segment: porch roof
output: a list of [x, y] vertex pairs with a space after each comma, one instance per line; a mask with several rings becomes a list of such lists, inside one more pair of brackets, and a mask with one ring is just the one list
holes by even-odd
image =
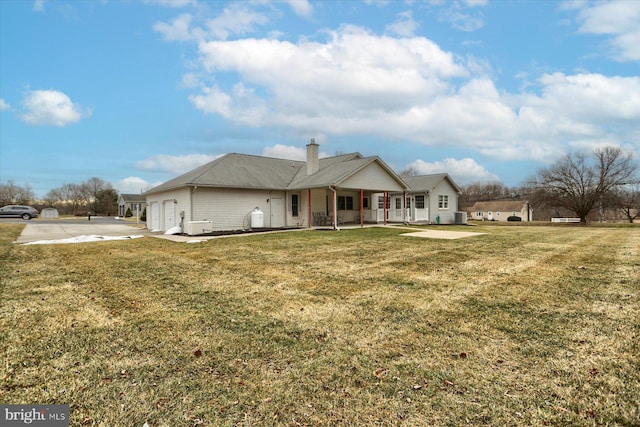
[[[401, 191], [407, 187], [403, 180], [399, 177], [377, 156], [362, 158], [358, 153], [328, 159], [321, 159], [320, 168], [315, 174], [307, 175], [305, 170], [300, 171], [290, 184], [288, 189], [324, 188], [322, 187], [354, 188], [373, 191]], [[383, 179], [375, 178], [374, 168], [382, 171], [387, 176]], [[327, 160], [324, 164], [321, 160]]]

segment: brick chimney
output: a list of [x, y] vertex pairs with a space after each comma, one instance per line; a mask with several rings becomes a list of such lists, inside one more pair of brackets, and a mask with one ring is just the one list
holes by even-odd
[[315, 139], [311, 138], [310, 142], [307, 146], [307, 176], [316, 173], [319, 169], [319, 161], [318, 157], [319, 145], [315, 143]]

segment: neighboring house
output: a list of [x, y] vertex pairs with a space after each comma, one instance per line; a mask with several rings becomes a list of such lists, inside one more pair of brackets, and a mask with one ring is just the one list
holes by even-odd
[[533, 220], [533, 211], [528, 201], [516, 200], [506, 200], [501, 201], [496, 201], [476, 202], [472, 207], [468, 208], [468, 214], [470, 219], [478, 220], [499, 221], [508, 221], [509, 216], [517, 216], [523, 221], [527, 222]]
[[408, 190], [406, 183], [377, 156], [367, 157], [354, 153], [318, 159], [318, 146], [313, 139], [307, 146], [307, 162], [238, 154], [228, 154], [160, 185], [144, 193], [148, 205], [147, 214], [147, 227], [152, 230], [166, 230], [179, 225], [185, 232], [201, 222], [209, 223], [203, 231], [233, 230], [260, 228], [309, 227], [315, 225], [327, 225], [336, 227], [336, 222], [361, 224], [373, 218], [377, 218], [378, 205], [371, 202], [374, 194], [403, 192]]
[[[462, 191], [447, 173], [427, 175], [403, 177], [404, 182], [408, 185], [409, 189], [404, 193], [393, 193], [388, 196], [388, 222], [422, 222], [438, 224], [466, 223], [466, 213], [458, 212], [458, 198]], [[384, 195], [378, 195], [377, 206], [382, 207], [384, 203]]]
[[141, 216], [146, 206], [146, 200], [144, 195], [140, 194], [120, 194], [118, 198], [118, 216], [125, 217], [126, 215], [127, 209], [131, 209], [132, 217]]

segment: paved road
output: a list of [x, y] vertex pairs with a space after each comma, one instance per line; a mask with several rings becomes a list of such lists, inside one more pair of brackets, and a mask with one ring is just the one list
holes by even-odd
[[19, 243], [24, 243], [43, 240], [54, 240], [87, 235], [114, 236], [139, 235], [148, 233], [143, 223], [137, 224], [107, 217], [104, 218], [98, 217], [90, 219], [92, 221], [78, 219], [46, 220], [37, 219], [28, 221], [8, 219], [1, 219], [0, 222], [5, 223], [25, 223], [26, 226], [16, 242]]

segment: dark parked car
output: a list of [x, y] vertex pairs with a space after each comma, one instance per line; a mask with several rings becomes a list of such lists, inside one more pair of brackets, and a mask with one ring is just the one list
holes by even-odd
[[509, 216], [507, 220], [510, 221], [514, 221], [519, 222], [517, 221], [522, 221], [522, 218], [518, 216], [512, 215], [513, 216]]
[[38, 217], [39, 213], [35, 208], [29, 206], [13, 205], [8, 205], [0, 208], [0, 217], [7, 218], [7, 217], [20, 218], [27, 220]]

